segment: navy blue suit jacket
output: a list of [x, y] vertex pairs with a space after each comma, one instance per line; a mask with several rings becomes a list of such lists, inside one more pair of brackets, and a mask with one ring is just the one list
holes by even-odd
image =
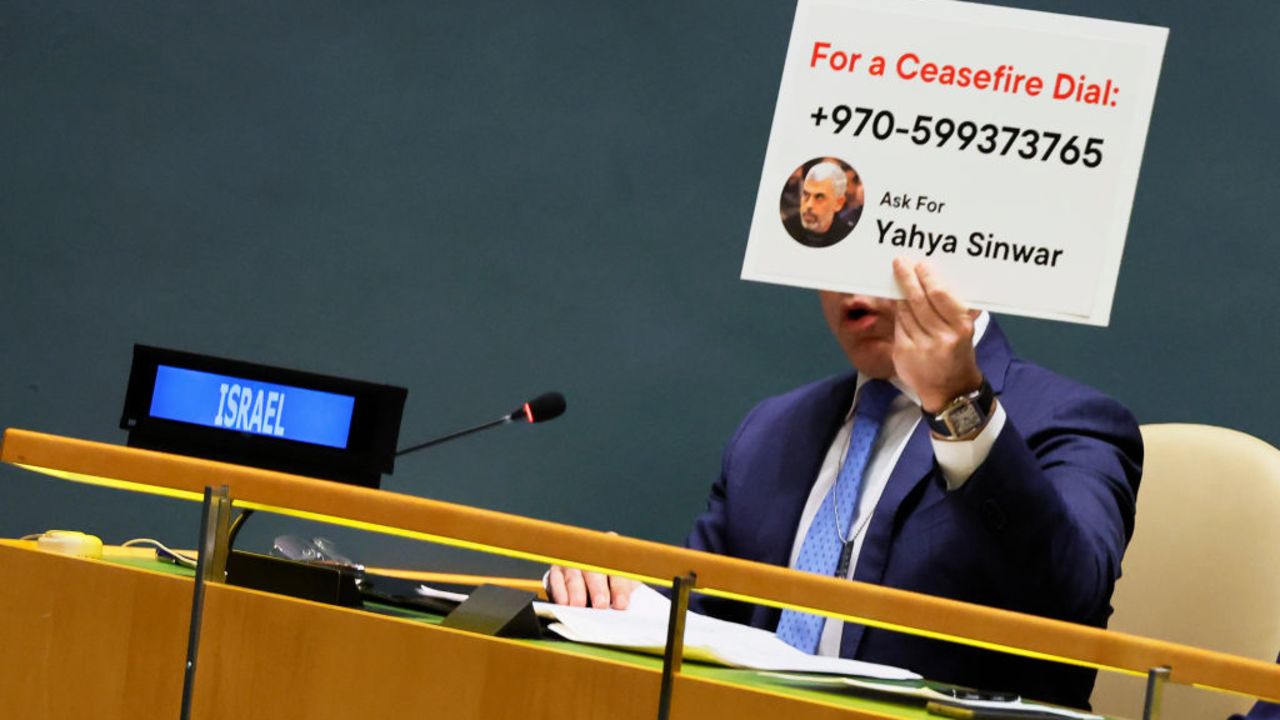
[[[976, 349], [979, 364], [1009, 418], [986, 460], [960, 489], [949, 493], [933, 456], [927, 425], [919, 423], [895, 467], [870, 522], [854, 575], [856, 580], [1102, 627], [1110, 613], [1109, 601], [1125, 547], [1132, 533], [1142, 457], [1141, 437], [1132, 415], [1119, 404], [1094, 390], [1016, 358], [994, 320]], [[851, 405], [857, 375], [851, 373], [819, 381], [762, 402], [747, 415], [724, 452], [721, 475], [685, 544], [693, 548], [783, 566], [787, 565], [801, 515], [826, 452]], [[906, 667], [932, 679], [986, 689], [1014, 691], [1031, 698], [1087, 708], [1094, 677], [1093, 670], [1029, 659], [857, 625], [845, 626], [840, 655]], [[777, 628], [779, 610], [701, 597], [697, 610], [768, 629]]]

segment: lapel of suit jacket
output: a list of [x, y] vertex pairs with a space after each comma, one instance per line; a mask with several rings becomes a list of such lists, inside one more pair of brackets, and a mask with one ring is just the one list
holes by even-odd
[[[853, 580], [881, 584], [883, 580], [895, 525], [904, 500], [924, 481], [935, 474], [933, 450], [927, 425], [920, 421], [915, 428], [892, 472], [875, 510], [859, 555]], [[1011, 349], [1007, 340], [992, 317], [976, 349], [978, 364], [996, 393], [1002, 392], [1007, 371], [1011, 358]], [[854, 657], [865, 632], [865, 625], [846, 624], [841, 643], [843, 657]]]

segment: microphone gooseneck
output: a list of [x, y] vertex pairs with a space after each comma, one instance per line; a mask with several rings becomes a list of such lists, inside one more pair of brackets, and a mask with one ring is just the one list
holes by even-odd
[[420, 450], [480, 431], [522, 419], [530, 423], [542, 422], [556, 418], [566, 411], [566, 402], [564, 396], [558, 392], [548, 392], [531, 399], [515, 410], [501, 418], [443, 436], [396, 451], [396, 457]]

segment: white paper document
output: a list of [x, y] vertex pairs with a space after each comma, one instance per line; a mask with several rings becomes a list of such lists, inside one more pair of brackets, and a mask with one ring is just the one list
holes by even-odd
[[938, 702], [970, 709], [982, 709], [1012, 711], [1016, 710], [1024, 716], [1037, 716], [1045, 718], [1064, 718], [1068, 720], [1106, 720], [1103, 716], [1080, 711], [1026, 702], [1020, 699], [1000, 700], [958, 699], [951, 695], [923, 686], [910, 686], [892, 685], [842, 677], [819, 677], [790, 675], [783, 673], [766, 672], [761, 674], [797, 686], [838, 690], [846, 690], [856, 693], [868, 693], [876, 696], [920, 702]]
[[[684, 659], [746, 669], [834, 674], [892, 680], [920, 679], [919, 675], [905, 669], [841, 658], [809, 655], [783, 642], [770, 632], [689, 612], [686, 619], [684, 646]], [[538, 616], [554, 619], [549, 629], [568, 640], [661, 655], [665, 647], [670, 600], [643, 584], [632, 594], [629, 608], [624, 611], [569, 607], [545, 603], [534, 603]]]

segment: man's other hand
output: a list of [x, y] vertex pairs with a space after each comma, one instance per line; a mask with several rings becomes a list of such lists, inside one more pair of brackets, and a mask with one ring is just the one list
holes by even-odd
[[628, 607], [631, 594], [638, 582], [627, 578], [554, 565], [550, 568], [546, 583], [549, 597], [555, 604], [583, 607], [589, 606], [594, 608], [624, 610]]

